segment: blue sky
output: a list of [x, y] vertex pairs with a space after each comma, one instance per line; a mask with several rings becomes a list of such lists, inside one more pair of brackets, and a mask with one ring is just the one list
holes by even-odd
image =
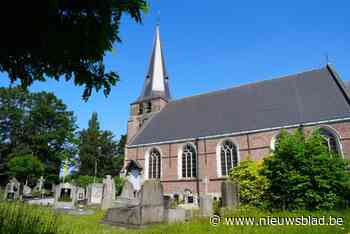
[[[196, 94], [212, 91], [251, 82], [273, 78], [324, 66], [326, 62], [325, 53], [329, 53], [329, 60], [336, 68], [341, 77], [346, 80], [350, 78], [350, 13], [350, 1], [340, 0], [333, 2], [317, 0], [271, 1], [192, 1], [184, 0], [170, 1], [150, 0], [151, 9], [144, 17], [143, 24], [136, 24], [128, 16], [124, 16], [121, 28], [121, 35], [123, 42], [115, 45], [115, 53], [108, 53], [105, 58], [107, 69], [117, 71], [121, 77], [121, 81], [113, 88], [109, 97], [105, 98], [102, 92], [93, 94], [87, 103], [81, 100], [82, 88], [73, 86], [71, 82], [50, 81], [43, 83], [37, 82], [30, 89], [34, 91], [52, 91], [67, 104], [69, 109], [74, 111], [79, 128], [85, 128], [93, 110], [98, 113], [102, 128], [113, 131], [116, 136], [126, 132], [127, 121], [129, 114], [129, 104], [136, 99], [140, 92], [147, 69], [152, 46], [158, 9], [161, 9], [161, 37], [166, 64], [170, 79], [170, 86], [172, 94], [175, 99]], [[9, 86], [5, 73], [0, 76], [0, 86]]]

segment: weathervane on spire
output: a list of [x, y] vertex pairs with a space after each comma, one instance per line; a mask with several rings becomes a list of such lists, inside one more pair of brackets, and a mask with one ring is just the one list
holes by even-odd
[[329, 64], [329, 55], [327, 51], [325, 54], [326, 65], [327, 64]]

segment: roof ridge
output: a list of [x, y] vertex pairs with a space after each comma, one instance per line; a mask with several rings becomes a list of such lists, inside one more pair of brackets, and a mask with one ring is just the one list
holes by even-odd
[[350, 106], [350, 93], [346, 86], [344, 82], [340, 77], [336, 70], [335, 69], [332, 65], [333, 64], [328, 63], [326, 66], [326, 68], [339, 88], [343, 94], [344, 96], [344, 97]]
[[307, 70], [300, 72], [292, 74], [280, 76], [270, 79], [255, 81], [251, 83], [239, 84], [239, 85], [227, 88], [224, 88], [219, 90], [211, 91], [204, 93], [197, 94], [189, 96], [184, 97], [170, 101], [169, 104], [185, 100], [186, 99], [194, 98], [197, 97], [202, 96], [211, 95], [223, 92], [225, 92], [232, 89], [240, 88], [246, 86], [252, 85], [260, 83], [272, 81], [282, 79], [293, 76], [298, 76], [302, 74], [316, 71], [321, 70], [327, 69], [327, 66], [324, 66], [324, 67]]

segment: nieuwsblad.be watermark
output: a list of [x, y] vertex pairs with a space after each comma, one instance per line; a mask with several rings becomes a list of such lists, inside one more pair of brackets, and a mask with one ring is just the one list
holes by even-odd
[[332, 226], [339, 225], [343, 225], [344, 221], [342, 217], [323, 216], [321, 217], [309, 216], [287, 217], [277, 217], [273, 216], [259, 217], [260, 218], [254, 217], [221, 217], [217, 215], [210, 216], [210, 225], [216, 226], [220, 224], [225, 225], [258, 225], [256, 226], [270, 225], [274, 226], [281, 225], [299, 225], [303, 226], [310, 225], [328, 225]]

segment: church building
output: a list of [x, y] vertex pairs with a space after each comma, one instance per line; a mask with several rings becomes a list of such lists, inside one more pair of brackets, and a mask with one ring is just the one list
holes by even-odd
[[328, 64], [321, 68], [302, 72], [278, 78], [256, 82], [213, 92], [173, 100], [170, 91], [170, 79], [167, 72], [160, 37], [159, 26], [157, 26], [155, 38], [149, 67], [140, 96], [131, 105], [130, 116], [128, 122], [125, 166], [132, 164], [139, 165], [142, 171], [141, 175], [144, 180], [159, 179], [163, 185], [165, 194], [182, 198], [189, 203], [195, 203], [199, 194], [206, 193], [211, 194], [216, 197], [220, 197], [220, 183], [227, 178], [230, 169], [249, 157], [255, 160], [260, 160], [269, 155], [274, 148], [278, 135], [282, 129], [290, 130], [302, 128], [307, 135], [319, 128], [324, 136], [330, 150], [338, 152], [343, 158], [350, 159], [350, 93], [333, 67]]

